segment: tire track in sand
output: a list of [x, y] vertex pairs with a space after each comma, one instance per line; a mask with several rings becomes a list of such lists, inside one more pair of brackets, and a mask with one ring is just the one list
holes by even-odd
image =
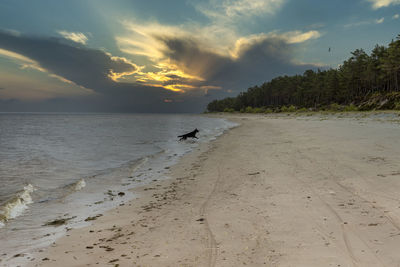
[[[357, 266], [359, 264], [349, 240], [347, 229], [345, 228], [343, 219], [341, 217], [332, 206], [325, 201], [314, 189], [314, 188], [310, 186], [310, 183], [308, 183], [302, 179], [300, 179], [296, 174], [292, 176], [299, 182], [301, 186], [308, 189], [312, 195], [317, 197], [322, 204], [326, 207], [329, 212], [333, 214], [336, 219], [340, 224], [341, 234], [342, 232], [342, 237], [345, 247], [345, 252], [351, 260], [353, 266]], [[314, 164], [314, 160], [304, 153], [299, 149], [294, 149], [294, 152], [298, 155], [300, 159], [309, 161], [310, 164]], [[295, 156], [292, 160], [294, 165], [296, 169], [304, 171], [305, 170], [303, 166]]]
[[[359, 266], [360, 263], [352, 246], [352, 240], [354, 241], [358, 240], [360, 242], [365, 246], [368, 251], [370, 256], [376, 260], [381, 266], [385, 266], [381, 260], [374, 252], [364, 239], [359, 236], [356, 232], [346, 225], [344, 220], [331, 204], [329, 203], [319, 194], [306, 182], [296, 176], [294, 176], [302, 185], [307, 187], [311, 191], [314, 196], [317, 196], [320, 201], [334, 216], [340, 225], [342, 236], [346, 251], [352, 262], [353, 266]], [[356, 198], [369, 202], [339, 182], [335, 180], [330, 180], [345, 192]], [[301, 158], [307, 160], [312, 164], [314, 163], [313, 159], [298, 149], [296, 151], [298, 155], [301, 155]], [[295, 163], [297, 168], [302, 169], [300, 164], [295, 158]], [[334, 177], [334, 174], [330, 173], [330, 177]], [[392, 220], [389, 221], [393, 224]]]
[[215, 194], [217, 190], [220, 180], [220, 169], [218, 166], [218, 176], [213, 188], [213, 189], [209, 195], [206, 200], [202, 205], [200, 209], [200, 214], [204, 219], [204, 223], [208, 237], [207, 251], [208, 257], [208, 266], [212, 267], [215, 266], [218, 254], [218, 249], [216, 240], [214, 235], [210, 227], [208, 218], [206, 210], [209, 203], [211, 199]]

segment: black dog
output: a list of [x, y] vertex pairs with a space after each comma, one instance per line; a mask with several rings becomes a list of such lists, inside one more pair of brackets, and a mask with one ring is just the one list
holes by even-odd
[[196, 133], [200, 131], [196, 128], [195, 130], [189, 133], [178, 136], [179, 138], [180, 136], [180, 141], [182, 140], [186, 140], [188, 138], [194, 138], [198, 139], [198, 137], [196, 137]]

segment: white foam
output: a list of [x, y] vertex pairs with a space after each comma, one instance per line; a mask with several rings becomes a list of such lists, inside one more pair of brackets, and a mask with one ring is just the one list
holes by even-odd
[[79, 181], [75, 183], [75, 188], [74, 186], [75, 191], [79, 191], [86, 186], [86, 183], [84, 179], [83, 179], [79, 180]]
[[5, 222], [9, 220], [10, 219], [15, 218], [22, 214], [28, 207], [28, 204], [34, 203], [33, 202], [30, 194], [35, 190], [33, 186], [29, 184], [23, 188], [25, 189], [15, 194], [15, 196], [9, 200], [1, 207], [0, 208], [0, 227], [4, 226]]

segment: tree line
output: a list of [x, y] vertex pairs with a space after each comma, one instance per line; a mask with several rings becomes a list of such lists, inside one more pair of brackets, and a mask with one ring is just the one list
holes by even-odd
[[287, 76], [280, 76], [259, 86], [249, 87], [246, 92], [241, 92], [238, 96], [210, 102], [207, 107], [208, 112], [243, 111], [256, 109], [261, 110], [283, 111], [303, 109], [328, 109], [332, 107], [350, 106], [356, 109], [364, 110], [373, 109], [400, 109], [400, 90], [399, 86], [400, 74], [400, 35], [387, 46], [376, 45], [369, 55], [362, 49], [358, 49], [351, 53], [351, 57], [336, 69], [320, 70], [316, 71], [306, 70], [303, 75]]

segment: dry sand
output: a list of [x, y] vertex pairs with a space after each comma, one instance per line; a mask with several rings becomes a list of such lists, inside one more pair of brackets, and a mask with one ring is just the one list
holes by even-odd
[[171, 179], [137, 189], [142, 197], [113, 210], [94, 221], [92, 226], [68, 232], [68, 236], [61, 238], [51, 247], [36, 256], [35, 266], [257, 266], [400, 266], [400, 124], [388, 120], [378, 121], [349, 118], [330, 118], [326, 120], [320, 117], [300, 118], [287, 117], [239, 116], [228, 117], [242, 124], [210, 144], [204, 145], [183, 159], [171, 169]]

